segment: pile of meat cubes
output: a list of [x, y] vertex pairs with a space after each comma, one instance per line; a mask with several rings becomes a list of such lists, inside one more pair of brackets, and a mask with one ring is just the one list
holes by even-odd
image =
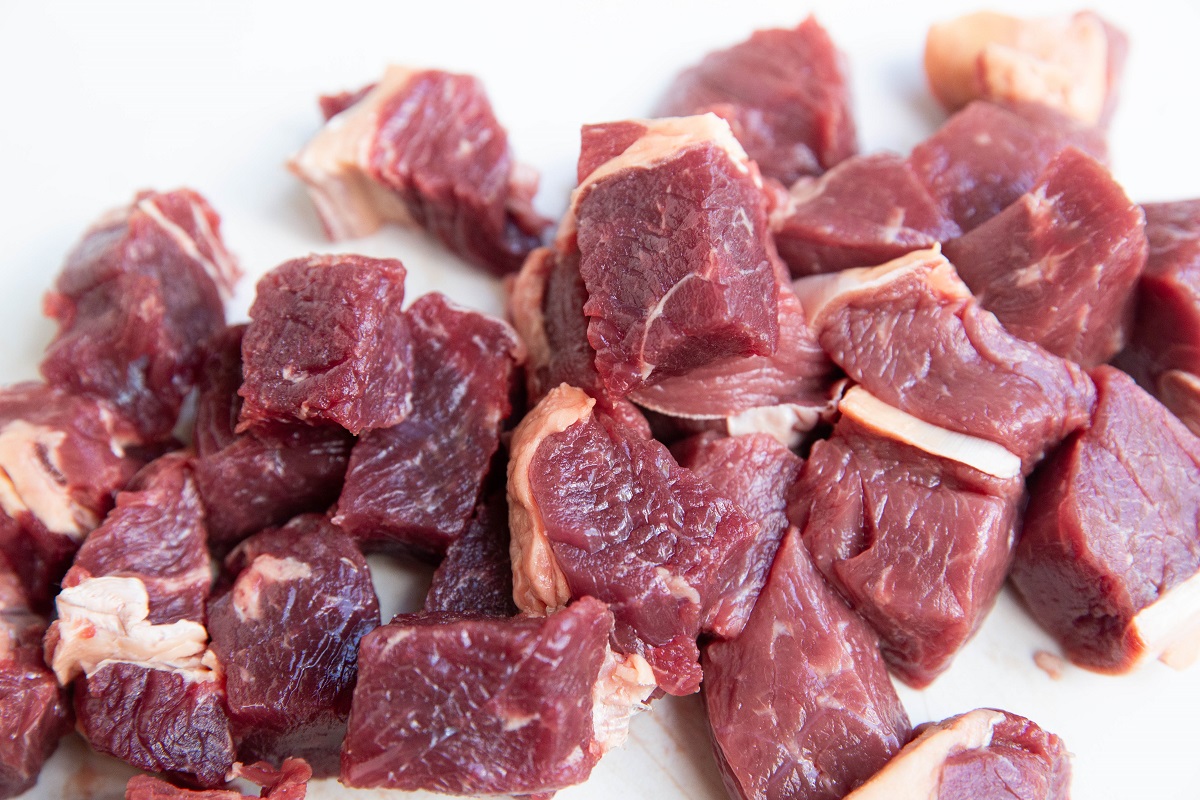
[[[858, 154], [843, 59], [815, 19], [712, 53], [677, 78], [654, 118], [585, 125], [570, 207], [554, 233], [532, 207], [538, 176], [516, 162], [479, 82], [468, 75], [394, 67], [367, 88], [320, 100], [327, 124], [292, 161], [333, 240], [362, 235], [389, 221], [422, 227], [465, 259], [509, 281], [509, 321], [466, 310], [436, 292], [406, 302], [403, 263], [354, 255], [298, 257], [265, 274], [246, 325], [226, 326], [223, 303], [239, 276], [212, 207], [194, 191], [146, 192], [83, 235], [45, 301], [59, 329], [40, 366], [44, 380], [0, 390], [0, 797], [23, 793], [72, 724], [92, 747], [154, 774], [129, 781], [128, 798], [185, 797], [241, 777], [272, 798], [302, 798], [310, 776], [336, 776], [347, 786], [544, 797], [582, 780], [659, 696], [703, 692], [717, 762], [732, 798], [1067, 798], [1071, 771], [1064, 742], [1026, 718], [987, 708], [913, 728], [888, 675], [919, 688], [935, 680], [975, 632], [1007, 579], [1075, 664], [1121, 673], [1150, 657], [1185, 666], [1200, 646], [1200, 201], [1136, 205], [1106, 169], [1105, 125], [1114, 111], [1126, 39], [1097, 15], [1035, 20], [976, 14], [933, 27], [925, 51], [930, 87], [953, 115], [908, 155]], [[396, 554], [438, 565], [423, 609], [382, 622], [364, 553]]]

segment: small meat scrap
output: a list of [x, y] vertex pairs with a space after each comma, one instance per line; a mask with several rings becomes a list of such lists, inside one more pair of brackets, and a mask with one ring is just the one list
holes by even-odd
[[849, 390], [839, 405], [842, 415], [830, 439], [815, 443], [794, 492], [790, 511], [817, 568], [850, 605], [879, 635], [884, 658], [897, 676], [916, 688], [924, 688], [949, 666], [960, 648], [975, 634], [999, 593], [1011, 561], [1024, 485], [1019, 458], [996, 444], [935, 427], [880, 402], [859, 386]]
[[1096, 671], [1116, 673], [1130, 670], [1142, 660], [1156, 658], [1178, 669], [1194, 661], [1200, 650], [1200, 499], [1192, 489], [1200, 483], [1200, 440], [1122, 372], [1103, 365], [1093, 373], [1100, 396], [1091, 427], [1068, 440], [1032, 477], [1031, 497], [1011, 577], [1035, 619], [1058, 640], [1071, 662]]
[[507, 498], [503, 491], [495, 491], [479, 504], [469, 526], [448, 548], [446, 556], [433, 575], [431, 586], [424, 603], [424, 610], [430, 612], [445, 611], [510, 618], [520, 612], [513, 600], [513, 574], [510, 555], [510, 539]]
[[924, 60], [925, 70], [932, 92], [946, 109], [953, 112], [977, 99], [999, 102], [1028, 102], [1046, 105], [1089, 125], [1106, 124], [1115, 108], [1119, 81], [1128, 45], [1125, 35], [1093, 12], [1085, 11], [1069, 15], [1027, 19], [983, 10], [931, 26], [927, 36]]
[[225, 324], [223, 299], [229, 296], [241, 271], [221, 240], [218, 215], [199, 194], [185, 189], [166, 193], [141, 192], [129, 207], [102, 218], [69, 255], [52, 291], [45, 297], [45, 313], [58, 322], [59, 330], [42, 363], [41, 372], [53, 386], [111, 401], [149, 442], [170, 435], [200, 365], [200, 345]]
[[948, 262], [936, 249], [914, 252], [879, 267], [851, 270], [797, 281], [797, 288], [821, 345], [846, 374], [879, 400], [933, 425], [993, 442], [1019, 457], [1028, 470], [1052, 447], [1087, 422], [1095, 399], [1095, 388], [1081, 367], [1007, 333], [993, 315], [982, 308]]
[[242, 432], [267, 422], [303, 422], [315, 425], [337, 424], [356, 435], [364, 431], [397, 425], [411, 410], [412, 370], [411, 339], [402, 309], [406, 271], [400, 261], [352, 255], [315, 255], [286, 262], [265, 275], [259, 282], [242, 344], [244, 382], [238, 393], [244, 399], [237, 431]]
[[660, 116], [686, 116], [712, 112], [728, 121], [733, 133], [765, 175], [788, 186], [802, 176], [820, 174], [857, 152], [857, 135], [851, 107], [846, 61], [825, 30], [812, 15], [794, 29], [758, 30], [746, 41], [725, 50], [714, 52], [676, 78], [659, 108]]
[[1009, 207], [964, 236], [945, 244], [943, 251], [984, 308], [993, 312], [1010, 333], [1089, 368], [1107, 361], [1122, 349], [1133, 321], [1135, 285], [1146, 263], [1147, 247], [1142, 210], [1131, 202], [1103, 165], [1077, 148], [1069, 147], [1052, 159], [1035, 186]]
[[[233, 768], [234, 777], [252, 782], [263, 788], [258, 797], [268, 800], [304, 800], [307, 794], [307, 785], [312, 776], [312, 770], [303, 759], [287, 758], [278, 770], [262, 762], [248, 766], [238, 763]], [[182, 789], [160, 779], [145, 775], [138, 775], [130, 779], [126, 788], [125, 800], [254, 800], [254, 796], [246, 795], [239, 791], [227, 789], [193, 790]]]
[[640, 708], [654, 687], [650, 671], [639, 657], [616, 657], [607, 646], [614, 618], [602, 602], [585, 598], [549, 616], [500, 619], [445, 613], [402, 615], [363, 638], [360, 650], [360, 674], [342, 757], [341, 781], [349, 787], [380, 787], [462, 794], [525, 794], [551, 792], [584, 781], [602, 754], [624, 741], [631, 712]]
[[128, 448], [137, 443], [140, 434], [106, 401], [72, 394], [44, 384], [30, 382], [0, 389], [0, 547], [33, 606], [44, 611], [79, 545], [112, 508], [113, 494], [124, 486], [143, 464]]
[[319, 515], [299, 516], [281, 528], [264, 531], [242, 542], [224, 561], [230, 581], [208, 604], [208, 626], [212, 639], [211, 650], [225, 673], [226, 708], [240, 758], [280, 763], [286, 757], [303, 757], [319, 776], [338, 774], [338, 756], [350, 710], [359, 640], [380, 624], [379, 608], [366, 561], [352, 539]]
[[199, 381], [194, 440], [197, 456], [193, 464], [196, 486], [205, 505], [209, 543], [218, 548], [230, 547], [252, 533], [287, 522], [291, 517], [308, 512], [324, 512], [335, 503], [340, 492], [355, 437], [340, 427], [280, 422], [262, 425], [240, 434], [235, 432], [242, 405], [238, 392], [242, 382], [241, 346], [245, 325], [230, 326], [206, 345], [206, 362]]
[[798, 800], [837, 800], [884, 766], [911, 737], [910, 723], [887, 673], [870, 629], [834, 594], [815, 569], [795, 528], [785, 535], [765, 585], [743, 633], [733, 640], [709, 643], [704, 650], [704, 697], [717, 760], [731, 798], [794, 798]]
[[608, 393], [617, 399], [640, 387], [733, 356], [772, 356], [779, 341], [776, 277], [779, 266], [767, 224], [767, 197], [757, 170], [722, 119], [709, 115], [584, 126], [578, 184], [559, 232], [557, 248], [560, 259], [579, 254], [579, 271], [587, 291], [588, 340], [595, 351], [595, 366]]
[[663, 691], [689, 695], [700, 687], [697, 638], [703, 632], [735, 637], [744, 625], [764, 576], [763, 547], [759, 526], [709, 484], [678, 465], [662, 445], [592, 409], [596, 403], [580, 390], [563, 385], [549, 394], [514, 430], [508, 476], [515, 602], [522, 611], [541, 615], [563, 607], [572, 599], [590, 595], [608, 603], [616, 619], [615, 644], [622, 653], [640, 655], [649, 662]]
[[331, 241], [368, 235], [387, 221], [420, 227], [436, 236], [454, 253], [498, 275], [517, 270], [549, 223], [534, 211], [532, 203], [538, 184], [537, 172], [513, 160], [506, 131], [497, 121], [480, 80], [471, 76], [390, 66], [377, 84], [322, 104], [329, 118], [322, 130], [289, 163], [289, 169], [304, 182]]
[[916, 737], [868, 782], [846, 796], [846, 800], [1045, 800], [1068, 800], [1071, 774], [1070, 755], [1061, 739], [1030, 720], [1008, 712], [991, 709], [978, 709], [937, 723], [920, 726]]
[[888, 153], [851, 157], [820, 177], [798, 180], [789, 191], [789, 200], [774, 226], [775, 240], [780, 255], [794, 277], [882, 264], [913, 250], [925, 249], [960, 235], [960, 229], [943, 211], [905, 158]]
[[1103, 162], [1107, 159], [1107, 146], [1102, 132], [1082, 125], [1050, 108], [1033, 104], [999, 105], [976, 100], [956, 113], [934, 134], [913, 148], [909, 160], [918, 178], [927, 188], [947, 216], [965, 232], [971, 230], [997, 214], [1032, 188], [1048, 163], [1066, 146], [1074, 146]]
[[468, 527], [499, 440], [501, 428], [510, 411], [510, 392], [521, 345], [513, 329], [502, 321], [457, 306], [439, 293], [421, 296], [405, 314], [412, 338], [413, 389], [411, 414], [399, 425], [365, 434], [355, 445], [334, 522], [369, 548], [398, 549], [438, 556]]

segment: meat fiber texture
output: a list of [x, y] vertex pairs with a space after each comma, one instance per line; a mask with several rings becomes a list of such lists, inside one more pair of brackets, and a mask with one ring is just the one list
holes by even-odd
[[764, 587], [744, 632], [736, 639], [707, 644], [704, 653], [704, 696], [716, 757], [731, 797], [747, 799], [835, 800], [863, 782], [888, 762], [911, 737], [910, 723], [886, 671], [871, 630], [830, 589], [813, 566], [797, 531], [791, 528], [785, 536]]
[[1009, 207], [959, 239], [946, 243], [943, 251], [984, 308], [993, 312], [1010, 333], [1089, 368], [1107, 361], [1123, 348], [1134, 314], [1134, 287], [1146, 264], [1147, 248], [1142, 210], [1131, 202], [1103, 165], [1082, 151], [1069, 146], [1054, 158], [1040, 176], [1036, 185]]
[[1103, 162], [1107, 159], [1107, 145], [1102, 131], [1083, 125], [1047, 107], [1028, 103], [999, 105], [976, 100], [955, 114], [934, 134], [913, 148], [909, 161], [917, 176], [941, 207], [944, 213], [966, 233], [993, 217], [1032, 188], [1048, 163], [1066, 146], [1075, 146]]
[[846, 800], [1036, 800], [1068, 800], [1071, 773], [1070, 754], [1059, 737], [1042, 729], [1032, 721], [1009, 712], [992, 709], [978, 709], [937, 723], [919, 726], [917, 737], [868, 782], [847, 796]]
[[424, 610], [430, 612], [444, 611], [502, 617], [513, 617], [519, 611], [513, 599], [513, 574], [510, 553], [510, 536], [506, 493], [502, 489], [490, 493], [476, 508], [471, 522], [461, 535], [449, 546], [445, 557], [434, 573], [429, 591], [424, 602]]
[[334, 504], [340, 492], [355, 437], [339, 427], [321, 427], [283, 422], [262, 425], [240, 434], [234, 433], [243, 403], [237, 393], [242, 381], [241, 346], [245, 325], [229, 327], [207, 343], [205, 365], [200, 377], [193, 441], [197, 454], [193, 467], [196, 486], [205, 504], [209, 543], [216, 548], [230, 547], [252, 533], [287, 522], [292, 517], [307, 512], [324, 512]]
[[765, 175], [788, 186], [804, 175], [817, 175], [856, 153], [857, 139], [850, 99], [848, 72], [844, 58], [820, 23], [811, 16], [794, 29], [757, 30], [746, 42], [707, 55], [699, 64], [683, 72], [674, 80], [658, 110], [660, 116], [686, 116], [711, 112], [727, 120], [734, 134]]
[[219, 217], [199, 194], [185, 189], [165, 193], [141, 192], [129, 207], [100, 219], [69, 256], [52, 290], [45, 298], [45, 313], [58, 322], [59, 330], [40, 367], [49, 384], [74, 392], [105, 399], [114, 404], [148, 442], [170, 435], [184, 400], [193, 387], [201, 359], [200, 344], [225, 325], [223, 299], [229, 296], [241, 271], [220, 238]]
[[380, 624], [378, 604], [366, 562], [353, 540], [319, 515], [303, 515], [280, 528], [259, 533], [240, 544], [224, 561], [231, 582], [208, 603], [208, 626], [212, 639], [211, 648], [225, 672], [226, 708], [241, 760], [279, 762], [288, 757], [303, 757], [319, 776], [336, 775], [357, 671], [357, 655], [360, 638]]
[[377, 84], [322, 104], [330, 118], [314, 139], [288, 163], [290, 170], [305, 182], [330, 239], [338, 240], [368, 235], [386, 221], [418, 226], [439, 238], [452, 252], [498, 276], [518, 269], [528, 253], [537, 246], [548, 223], [531, 206], [538, 184], [537, 172], [514, 161], [506, 132], [497, 120], [480, 81], [472, 76], [391, 66]]
[[851, 157], [820, 177], [801, 179], [790, 187], [787, 207], [778, 213], [779, 221], [773, 224], [779, 254], [795, 278], [849, 268], [879, 265], [914, 250], [925, 249], [960, 235], [959, 226], [947, 217], [906, 159], [888, 152]]
[[582, 309], [588, 318], [588, 340], [595, 352], [595, 367], [609, 395], [619, 399], [637, 388], [732, 356], [771, 356], [778, 347], [777, 259], [767, 225], [767, 198], [757, 171], [722, 120], [712, 115], [584, 126], [579, 166], [579, 181], [557, 239], [558, 258], [570, 259], [575, 252], [588, 297]]
[[1200, 441], [1164, 408], [1118, 370], [1102, 366], [1094, 372], [1100, 399], [1090, 428], [1074, 436], [1036, 472], [1031, 483], [1031, 497], [1011, 577], [1035, 619], [1055, 637], [1073, 663], [1102, 672], [1126, 672], [1143, 659], [1157, 657], [1176, 667], [1193, 661], [1200, 643], [1200, 499], [1193, 489], [1200, 484]]
[[457, 794], [524, 794], [550, 792], [584, 781], [601, 755], [593, 722], [593, 691], [599, 679], [614, 618], [602, 603], [588, 597], [546, 618], [495, 619], [445, 613], [402, 615], [363, 638], [359, 655], [360, 675], [342, 758], [342, 782], [348, 786], [434, 791]]
[[258, 282], [256, 298], [249, 311], [251, 319], [242, 339], [243, 383], [238, 393], [244, 400], [237, 429], [239, 433], [269, 422], [302, 422], [314, 425], [339, 425], [354, 434], [399, 424], [411, 411], [412, 373], [411, 337], [402, 309], [406, 271], [400, 261], [351, 255], [311, 256], [282, 263]]
[[1045, 452], [1088, 421], [1095, 398], [1094, 386], [1081, 367], [1007, 333], [993, 315], [980, 306], [946, 259], [936, 249], [915, 252], [881, 266], [804, 279], [796, 285], [820, 344], [849, 377], [881, 401], [933, 425], [996, 443], [1018, 456], [1029, 470]]
[[[951, 664], [955, 655], [979, 628], [998, 596], [1011, 561], [1024, 485], [1015, 456], [1010, 473], [1002, 478], [922, 449], [920, 436], [902, 442], [886, 420], [867, 416], [861, 420], [848, 409], [835, 428], [832, 438], [815, 443], [794, 492], [790, 511], [817, 568], [850, 605], [879, 634], [883, 657], [896, 675], [915, 688], [924, 688]], [[945, 441], [954, 434], [931, 431], [929, 435]]]
[[262, 792], [256, 796], [246, 795], [239, 791], [227, 789], [203, 790], [192, 790], [182, 789], [160, 779], [144, 775], [135, 776], [128, 781], [125, 796], [126, 800], [251, 800], [256, 797], [272, 800], [304, 800], [307, 794], [307, 784], [312, 776], [312, 771], [308, 764], [301, 759], [285, 759], [278, 770], [264, 763], [249, 765], [235, 764], [233, 769], [235, 776], [262, 786]]
[[755, 523], [731, 501], [674, 461], [666, 447], [593, 410], [594, 402], [578, 389], [564, 386], [551, 392], [513, 432], [508, 488], [514, 572], [514, 600], [526, 613], [546, 613], [565, 606], [570, 599], [591, 596], [608, 603], [616, 619], [615, 646], [621, 653], [644, 656], [664, 692], [681, 695], [697, 691], [701, 679], [696, 638], [703, 632], [732, 637], [743, 628], [772, 556]]
[[142, 464], [140, 457], [126, 449], [140, 437], [108, 401], [83, 397], [39, 383], [23, 383], [0, 390], [0, 548], [35, 608], [46, 610], [57, 585], [84, 537], [95, 528], [112, 506], [112, 495], [125, 485]]
[[502, 321], [457, 306], [440, 294], [432, 293], [419, 298], [404, 316], [412, 337], [412, 411], [400, 425], [366, 433], [354, 446], [334, 522], [368, 549], [398, 550], [439, 557], [468, 527], [498, 443], [502, 426], [511, 411], [510, 393], [521, 344], [512, 328]]

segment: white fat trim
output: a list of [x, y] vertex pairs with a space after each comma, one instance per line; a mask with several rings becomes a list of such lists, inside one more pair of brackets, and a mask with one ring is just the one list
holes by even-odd
[[238, 269], [224, 252], [223, 248], [203, 218], [203, 214], [193, 203], [189, 203], [193, 219], [207, 232], [211, 248], [217, 261], [207, 257], [202, 253], [194, 239], [182, 228], [166, 216], [153, 198], [145, 198], [137, 203], [137, 209], [148, 217], [166, 233], [187, 256], [199, 263], [217, 286], [221, 297], [228, 300], [231, 295], [230, 286], [231, 277], [238, 275]]
[[652, 668], [642, 656], [635, 654], [626, 656], [616, 653], [606, 645], [606, 652], [592, 693], [593, 703], [593, 737], [602, 754], [622, 745], [628, 736], [629, 725], [633, 715], [648, 708], [647, 701], [657, 686]]
[[736, 436], [757, 433], [768, 434], [784, 445], [790, 448], [799, 446], [805, 433], [812, 430], [821, 420], [829, 410], [829, 406], [814, 407], [795, 404], [779, 404], [779, 405], [755, 407], [725, 418], [728, 436]]
[[0, 429], [0, 506], [13, 519], [21, 512], [29, 513], [36, 518], [51, 532], [68, 536], [78, 542], [100, 522], [96, 515], [73, 500], [68, 487], [46, 469], [39, 452], [44, 452], [52, 467], [61, 474], [59, 451], [67, 436], [64, 431], [15, 419]]
[[1172, 668], [1179, 670], [1189, 667], [1200, 657], [1200, 572], [1162, 593], [1157, 600], [1144, 608], [1136, 614], [1132, 622], [1133, 628], [1144, 648], [1142, 658], [1147, 659], [1157, 658]]
[[312, 577], [312, 570], [309, 564], [292, 557], [279, 558], [268, 554], [262, 554], [254, 558], [249, 566], [240, 573], [234, 584], [232, 591], [232, 606], [239, 621], [256, 620], [261, 618], [261, 592], [265, 586], [275, 584], [308, 579]]

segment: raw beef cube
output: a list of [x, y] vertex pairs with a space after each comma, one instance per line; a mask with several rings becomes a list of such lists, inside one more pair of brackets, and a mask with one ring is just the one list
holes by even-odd
[[[249, 766], [235, 763], [233, 770], [235, 777], [253, 782], [263, 788], [258, 797], [270, 800], [304, 800], [307, 794], [307, 785], [312, 776], [312, 770], [303, 759], [290, 758], [285, 760], [278, 771], [263, 762]], [[253, 800], [253, 796], [245, 795], [239, 791], [222, 789], [210, 790], [192, 790], [182, 789], [157, 778], [145, 775], [139, 775], [130, 779], [126, 788], [125, 800]]]
[[519, 612], [513, 599], [513, 573], [509, 551], [510, 541], [507, 498], [503, 490], [493, 493], [477, 506], [471, 524], [449, 547], [445, 558], [434, 573], [431, 586], [424, 603], [424, 610], [430, 612], [443, 611], [511, 618]]
[[947, 243], [943, 251], [984, 308], [993, 312], [1010, 333], [1089, 368], [1105, 362], [1121, 350], [1133, 320], [1135, 284], [1146, 263], [1147, 248], [1142, 210], [1131, 202], [1103, 165], [1071, 146], [1055, 157], [1041, 175], [1036, 186], [999, 214], [962, 237]]
[[847, 796], [846, 800], [1047, 800], [1068, 800], [1071, 773], [1070, 756], [1062, 740], [1027, 719], [1008, 712], [980, 708], [935, 724], [922, 725], [917, 729], [920, 734], [868, 782]]
[[928, 248], [962, 233], [957, 224], [947, 218], [906, 159], [888, 152], [850, 158], [819, 178], [800, 179], [790, 188], [788, 205], [774, 232], [780, 256], [795, 277], [881, 264], [914, 250]]
[[812, 325], [827, 353], [849, 376], [881, 401], [937, 426], [997, 443], [1021, 458], [1029, 470], [1045, 451], [1087, 422], [1094, 399], [1094, 387], [1082, 368], [1007, 333], [992, 314], [982, 309], [946, 259], [935, 250], [915, 252], [881, 266], [804, 279], [796, 284]]
[[1200, 498], [1194, 490], [1200, 483], [1200, 440], [1122, 372], [1103, 365], [1093, 372], [1100, 397], [1091, 427], [1070, 439], [1036, 472], [1011, 578], [1036, 620], [1058, 640], [1073, 663], [1102, 672], [1123, 672], [1154, 656], [1175, 667], [1187, 666], [1200, 652]]
[[817, 568], [850, 605], [879, 634], [884, 658], [900, 678], [917, 689], [927, 685], [950, 665], [958, 650], [975, 634], [999, 593], [1011, 561], [1024, 485], [1019, 458], [995, 444], [932, 426], [880, 402], [857, 386], [847, 393], [840, 404], [841, 417], [830, 439], [815, 443], [794, 494], [791, 513]]
[[1033, 187], [1039, 175], [1054, 156], [1067, 146], [1075, 146], [1102, 161], [1106, 160], [1107, 148], [1103, 135], [1097, 130], [1085, 127], [1049, 108], [1027, 104], [1002, 106], [976, 100], [954, 115], [934, 134], [913, 148], [909, 160], [920, 181], [926, 186], [945, 214], [964, 231], [969, 231], [994, 216]]
[[250, 534], [308, 512], [324, 512], [335, 503], [342, 485], [355, 437], [339, 427], [321, 427], [282, 422], [258, 426], [242, 434], [235, 433], [242, 402], [237, 393], [242, 381], [241, 344], [245, 326], [232, 326], [207, 345], [207, 359], [199, 383], [194, 440], [197, 456], [194, 465], [195, 482], [206, 507], [206, 519], [210, 544], [219, 547], [231, 546]]
[[59, 333], [48, 349], [40, 371], [52, 385], [111, 401], [149, 441], [167, 437], [175, 425], [183, 400], [192, 388], [200, 360], [200, 344], [224, 325], [223, 297], [229, 296], [240, 271], [220, 238], [218, 216], [202, 197], [188, 189], [165, 193], [141, 192], [128, 208], [104, 218], [90, 230], [69, 257], [53, 289], [45, 298], [45, 313], [59, 322]]
[[401, 425], [365, 434], [354, 446], [334, 522], [368, 547], [405, 550], [440, 556], [469, 524], [493, 456], [498, 447], [501, 428], [510, 411], [510, 392], [520, 343], [513, 329], [502, 321], [458, 307], [437, 292], [420, 297], [405, 314], [412, 338], [413, 384], [412, 411]]
[[551, 392], [517, 427], [512, 440], [508, 487], [516, 604], [525, 613], [543, 614], [565, 606], [570, 599], [591, 595], [609, 604], [617, 621], [615, 641], [619, 651], [642, 656], [649, 662], [662, 689], [675, 695], [696, 692], [701, 680], [696, 639], [701, 632], [734, 637], [743, 626], [763, 580], [763, 555], [759, 528], [736, 505], [673, 460], [665, 447], [592, 410], [595, 403], [577, 388], [563, 386]]
[[1044, 104], [1089, 125], [1106, 124], [1115, 107], [1117, 90], [1127, 48], [1126, 36], [1093, 12], [1085, 11], [1070, 15], [1025, 19], [983, 10], [929, 27], [923, 61], [932, 92], [947, 110], [955, 111], [977, 98], [997, 102], [1027, 102]]
[[239, 433], [266, 422], [304, 422], [315, 425], [336, 424], [357, 435], [363, 431], [396, 425], [406, 417], [411, 407], [412, 371], [411, 338], [401, 308], [404, 297], [405, 269], [399, 261], [353, 256], [313, 256], [282, 263], [260, 280], [242, 343], [244, 381], [239, 393], [244, 400], [238, 428]]
[[602, 602], [586, 598], [548, 617], [500, 619], [445, 613], [403, 615], [364, 637], [360, 651], [360, 675], [342, 757], [342, 783], [352, 787], [379, 787], [463, 794], [524, 794], [549, 792], [585, 781], [601, 754], [624, 740], [628, 718], [654, 687], [647, 668], [637, 657], [623, 661], [614, 657], [607, 645], [614, 619]]
[[803, 175], [817, 175], [857, 152], [856, 130], [851, 108], [845, 60], [819, 22], [810, 16], [794, 29], [758, 30], [746, 41], [725, 50], [714, 52], [676, 78], [659, 108], [660, 116], [685, 116], [713, 112], [727, 120], [737, 138], [765, 175], [788, 186]]
[[498, 123], [480, 81], [472, 76], [391, 66], [378, 84], [323, 106], [327, 112], [336, 112], [312, 141], [290, 161], [289, 168], [305, 182], [330, 239], [336, 240], [367, 235], [386, 221], [418, 226], [437, 236], [451, 251], [497, 275], [517, 270], [548, 224], [531, 206], [538, 182], [537, 172], [513, 161], [505, 130]]
[[231, 583], [208, 603], [208, 619], [212, 650], [225, 672], [226, 707], [240, 757], [246, 761], [262, 759], [276, 764], [291, 755], [306, 759], [318, 775], [337, 775], [340, 747], [350, 709], [359, 639], [380, 624], [379, 611], [367, 564], [353, 540], [319, 515], [304, 515], [280, 528], [262, 532], [244, 541], [224, 561]]
[[798, 800], [836, 800], [884, 766], [910, 738], [910, 723], [888, 676], [870, 629], [831, 591], [814, 568], [796, 529], [788, 530], [748, 624], [739, 638], [708, 644], [704, 652], [704, 696], [716, 757], [731, 798], [794, 798]]
[[23, 383], [0, 390], [0, 547], [35, 608], [45, 609], [80, 543], [112, 507], [112, 494], [123, 487], [140, 467], [142, 461], [126, 449], [137, 441], [138, 434], [106, 401], [74, 395], [39, 383]]
[[[579, 253], [579, 272], [587, 289], [588, 340], [596, 352], [595, 366], [609, 394], [621, 398], [638, 387], [729, 357], [774, 354], [779, 338], [776, 281], [777, 260], [767, 225], [767, 198], [757, 171], [722, 119], [709, 115], [584, 127], [580, 165], [580, 180], [558, 238], [559, 258]], [[637, 131], [637, 139], [620, 151], [632, 131]]]

